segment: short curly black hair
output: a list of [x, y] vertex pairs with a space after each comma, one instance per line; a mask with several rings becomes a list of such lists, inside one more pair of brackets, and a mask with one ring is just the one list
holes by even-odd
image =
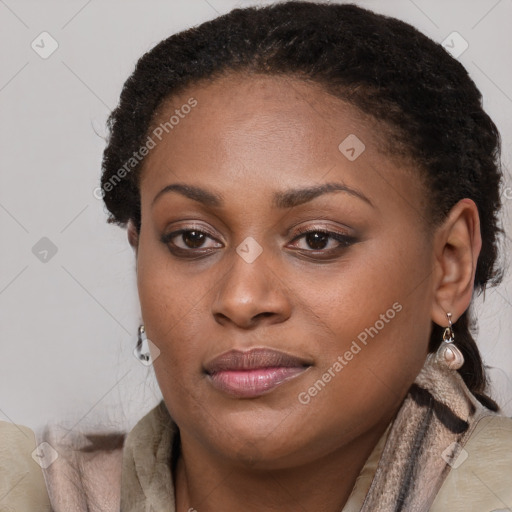
[[[330, 4], [296, 1], [289, 1], [266, 6], [237, 9], [200, 25], [170, 36], [140, 58], [133, 73], [124, 84], [119, 103], [108, 119], [109, 137], [103, 158], [101, 183], [104, 202], [110, 213], [108, 221], [124, 226], [131, 220], [139, 232], [141, 224], [139, 179], [142, 163], [137, 162], [127, 173], [126, 164], [143, 144], [157, 112], [164, 101], [202, 80], [212, 80], [231, 73], [254, 73], [292, 76], [322, 85], [326, 90], [384, 123], [389, 128], [388, 141], [401, 149], [417, 164], [418, 174], [428, 187], [429, 225], [437, 226], [460, 199], [471, 198], [478, 207], [483, 243], [476, 270], [474, 285], [477, 293], [501, 282], [502, 272], [496, 265], [501, 229], [499, 223], [501, 172], [500, 155], [501, 143], [497, 127], [482, 108], [481, 94], [463, 66], [441, 46], [405, 22], [350, 4]], [[487, 381], [480, 354], [470, 331], [474, 324], [468, 309], [455, 324], [458, 344], [466, 360], [459, 371], [471, 391], [489, 408], [497, 411], [497, 405], [485, 395]], [[431, 352], [439, 346], [443, 329], [434, 323], [429, 344]]]

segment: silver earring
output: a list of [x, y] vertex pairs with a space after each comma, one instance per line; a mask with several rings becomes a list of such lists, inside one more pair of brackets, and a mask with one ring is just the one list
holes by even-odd
[[456, 370], [462, 367], [464, 363], [464, 356], [454, 343], [454, 335], [451, 317], [451, 313], [447, 313], [449, 325], [445, 329], [443, 335], [443, 340], [436, 354], [436, 361], [452, 370]]
[[134, 354], [144, 365], [150, 364], [151, 356], [149, 350], [148, 342], [145, 331], [145, 328], [143, 324], [140, 324], [138, 331], [138, 337], [136, 345], [134, 352]]

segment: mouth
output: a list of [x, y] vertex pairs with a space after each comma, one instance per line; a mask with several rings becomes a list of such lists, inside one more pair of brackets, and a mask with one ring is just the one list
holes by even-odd
[[231, 350], [222, 354], [206, 364], [204, 369], [209, 381], [214, 388], [229, 395], [241, 398], [253, 398], [268, 393], [283, 383], [299, 376], [311, 366], [310, 362], [283, 352], [265, 348], [257, 348], [247, 351]]

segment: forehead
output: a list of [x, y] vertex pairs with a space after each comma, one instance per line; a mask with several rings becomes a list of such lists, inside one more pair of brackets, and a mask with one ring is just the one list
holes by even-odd
[[[374, 121], [346, 103], [326, 92], [318, 83], [308, 83], [289, 76], [245, 75], [235, 74], [195, 85], [179, 95], [169, 98], [160, 108], [154, 119], [153, 129], [169, 120], [171, 115], [192, 98], [197, 101], [197, 106], [166, 133], [165, 132], [159, 150], [172, 149], [176, 157], [193, 145], [195, 149], [193, 156], [204, 156], [207, 150], [210, 157], [233, 157], [235, 149], [244, 154], [243, 158], [248, 164], [254, 158], [272, 160], [276, 163], [292, 165], [303, 160], [306, 155], [318, 161], [325, 155], [327, 149], [337, 149], [340, 142], [350, 134], [357, 134], [369, 145], [376, 146], [381, 131], [372, 132], [371, 127]], [[160, 155], [163, 151], [153, 151], [149, 158], [154, 158], [156, 153]]]
[[[319, 84], [288, 76], [242, 75], [235, 74], [191, 86], [180, 94], [170, 97], [160, 108], [154, 119], [152, 130], [167, 123], [168, 128], [144, 162], [141, 184], [143, 195], [153, 195], [170, 181], [186, 181], [190, 183], [209, 183], [225, 189], [233, 183], [243, 181], [247, 188], [262, 187], [264, 183], [271, 189], [281, 188], [285, 185], [311, 185], [338, 178], [355, 186], [367, 188], [367, 195], [374, 195], [388, 187], [387, 200], [396, 195], [414, 195], [417, 171], [411, 172], [411, 165], [392, 160], [381, 149], [386, 136], [382, 123], [329, 93]], [[168, 122], [173, 114], [175, 123], [171, 128]], [[182, 106], [197, 102], [191, 110]]]

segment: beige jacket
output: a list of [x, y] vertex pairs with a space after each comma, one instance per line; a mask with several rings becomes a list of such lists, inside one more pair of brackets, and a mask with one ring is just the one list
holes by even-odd
[[[111, 451], [108, 456], [91, 461], [92, 472], [101, 475], [104, 488], [112, 493], [105, 498], [105, 507], [111, 507], [122, 493], [123, 512], [175, 512], [171, 473], [167, 461], [174, 431], [165, 427], [162, 417], [162, 403], [140, 420], [128, 435], [123, 448]], [[501, 416], [489, 416], [481, 419], [464, 447], [465, 451], [452, 466], [431, 508], [430, 512], [486, 512], [512, 510], [512, 419]], [[0, 512], [52, 512], [42, 469], [36, 461], [41, 453], [36, 452], [36, 440], [33, 431], [26, 427], [6, 422], [0, 422]], [[342, 512], [358, 512], [371, 482], [386, 439], [387, 431], [377, 445], [363, 468], [348, 502]], [[66, 512], [76, 512], [86, 509], [83, 504], [70, 502], [65, 505]], [[123, 479], [119, 470], [121, 466], [125, 475], [133, 475], [137, 465], [137, 482], [127, 477]], [[107, 512], [108, 508], [103, 508], [100, 497], [96, 507], [88, 510]], [[68, 492], [63, 488], [63, 495]]]

